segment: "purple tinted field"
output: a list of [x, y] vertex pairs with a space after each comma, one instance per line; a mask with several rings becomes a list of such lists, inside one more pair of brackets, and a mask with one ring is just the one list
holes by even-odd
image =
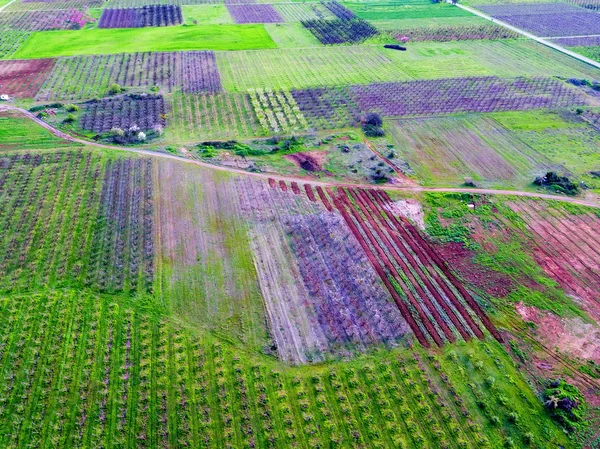
[[136, 28], [158, 26], [168, 26], [180, 24], [182, 21], [182, 12], [180, 6], [170, 5], [154, 5], [137, 8], [109, 9], [104, 9], [98, 25], [99, 28]]
[[588, 104], [587, 98], [574, 89], [554, 78], [526, 78], [504, 79], [493, 77], [476, 77], [474, 78], [463, 78], [415, 81], [402, 83], [382, 83], [363, 86], [353, 86], [350, 90], [361, 110], [377, 112], [389, 116], [424, 115], [463, 112], [489, 112], [511, 110], [524, 110], [538, 108], [552, 108]]
[[277, 10], [272, 5], [264, 4], [245, 4], [229, 5], [228, 3], [227, 7], [235, 23], [239, 24], [258, 23], [282, 23], [284, 20]]
[[600, 17], [597, 13], [571, 5], [556, 3], [549, 4], [501, 5], [482, 6], [478, 8], [488, 14], [512, 25], [526, 30], [543, 37], [557, 37], [596, 34], [600, 34]]
[[554, 39], [551, 41], [560, 45], [573, 47], [588, 46], [600, 46], [600, 36], [589, 36], [587, 37], [568, 37], [564, 38]]

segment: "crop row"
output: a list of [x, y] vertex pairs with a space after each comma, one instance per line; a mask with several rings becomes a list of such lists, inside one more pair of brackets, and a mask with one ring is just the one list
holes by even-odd
[[151, 130], [159, 126], [164, 127], [166, 124], [166, 108], [163, 96], [147, 96], [137, 95], [113, 99], [94, 101], [85, 104], [80, 121], [80, 126], [84, 129], [99, 133], [106, 133], [115, 128], [127, 130], [133, 127], [143, 131]]
[[348, 43], [359, 43], [378, 34], [378, 30], [370, 23], [361, 19], [352, 19], [350, 20], [313, 20], [303, 21], [302, 25], [306, 28], [322, 43], [326, 45]]
[[483, 25], [458, 26], [438, 27], [426, 27], [412, 28], [390, 32], [398, 41], [406, 41], [407, 37], [411, 42], [432, 41], [442, 42], [466, 40], [493, 39], [509, 39], [519, 37], [519, 34], [515, 32], [495, 24], [487, 24]]
[[232, 4], [228, 3], [227, 8], [235, 23], [241, 24], [256, 23], [280, 23], [285, 21], [276, 9], [275, 9], [273, 5], [265, 4]]
[[173, 118], [170, 122], [171, 133], [182, 141], [194, 141], [221, 138], [237, 139], [243, 136], [255, 136], [263, 133], [261, 126], [255, 114], [249, 95], [232, 93], [221, 93], [213, 95], [177, 94], [173, 96], [172, 114]]
[[584, 8], [589, 9], [596, 11], [600, 11], [600, 0], [566, 0], [567, 2]]
[[553, 3], [549, 4], [501, 5], [484, 6], [480, 7], [483, 11], [497, 18], [510, 24], [527, 30], [540, 36], [555, 37], [600, 34], [600, 23], [597, 13], [563, 3]]
[[[143, 288], [149, 288], [152, 278], [152, 180], [148, 165], [139, 161], [113, 163], [104, 174], [105, 159], [79, 151], [59, 151], [42, 154], [21, 153], [6, 157], [0, 173], [0, 197], [4, 206], [0, 215], [0, 222], [6, 231], [0, 240], [0, 289], [4, 291], [83, 282], [95, 288], [114, 290], [121, 289], [136, 290], [139, 280], [143, 280]], [[120, 218], [118, 227], [113, 221], [117, 217], [127, 217], [125, 221]], [[126, 172], [122, 169], [123, 164], [134, 165]], [[99, 199], [99, 188], [104, 192]], [[118, 188], [113, 191], [115, 182]]]
[[403, 83], [385, 83], [350, 87], [352, 95], [362, 111], [374, 111], [390, 116], [416, 115], [461, 112], [489, 112], [507, 110], [523, 110], [535, 108], [552, 108], [587, 104], [589, 100], [578, 92], [557, 79], [546, 77], [503, 79], [494, 77], [479, 77], [477, 78], [461, 78], [438, 80], [415, 81]]
[[342, 128], [356, 125], [360, 118], [361, 112], [357, 105], [349, 96], [346, 88], [314, 88], [313, 89], [293, 90], [292, 94], [298, 107], [303, 113], [311, 127], [315, 129], [327, 129]]
[[388, 196], [381, 192], [353, 189], [338, 189], [337, 193], [329, 192], [335, 205], [361, 245], [371, 263], [395, 301], [399, 309], [420, 343], [428, 348], [431, 341], [440, 346], [447, 342], [453, 342], [459, 337], [468, 340], [473, 337], [484, 338], [479, 320], [490, 333], [501, 342], [502, 337], [471, 295], [449, 269], [441, 258], [415, 227], [399, 214], [395, 214]]
[[294, 98], [288, 91], [274, 91], [270, 89], [256, 89], [249, 92], [250, 100], [254, 109], [254, 112], [265, 132], [271, 131], [277, 133], [282, 132], [287, 133], [296, 131], [307, 128], [307, 123]]
[[0, 12], [0, 29], [3, 33], [7, 30], [33, 31], [50, 30], [73, 29], [79, 29], [84, 27], [86, 23], [93, 21], [86, 13], [75, 9], [69, 9], [65, 10], [31, 11], [9, 12]]
[[295, 181], [290, 187], [284, 182], [271, 180], [271, 189], [266, 183], [245, 178], [238, 181], [238, 189], [242, 197], [241, 207], [246, 212], [252, 237], [251, 242], [259, 279], [279, 357], [294, 362], [318, 361], [333, 356], [363, 350], [374, 345], [396, 345], [410, 330], [368, 262], [359, 244], [338, 214], [330, 213], [331, 208], [317, 200], [316, 196], [326, 196], [320, 186], [315, 191], [308, 183], [300, 187]]
[[29, 37], [30, 33], [28, 31], [8, 30], [2, 30], [2, 33], [0, 33], [0, 59], [8, 58], [14, 54], [17, 50], [25, 41]]
[[38, 101], [46, 101], [57, 99], [68, 100], [85, 99], [106, 95], [111, 85], [116, 83], [124, 87], [158, 87], [171, 91], [179, 87], [185, 93], [213, 92], [221, 91], [220, 77], [213, 52], [203, 51], [191, 51], [189, 52], [174, 52], [162, 53], [152, 52], [95, 56], [80, 56], [57, 59], [54, 69], [37, 96]]
[[[0, 386], [0, 398], [8, 425], [0, 427], [0, 444], [4, 447], [40, 447], [48, 440], [60, 447], [88, 447], [93, 446], [151, 449], [164, 447], [243, 448], [337, 447], [405, 448], [428, 447], [493, 448], [513, 445], [539, 447], [572, 446], [549, 420], [542, 407], [501, 348], [490, 342], [465, 345], [447, 355], [427, 355], [419, 350], [400, 350], [391, 355], [360, 359], [352, 363], [336, 363], [314, 370], [288, 368], [262, 362], [209, 337], [203, 340], [167, 320], [154, 321], [142, 314], [86, 292], [63, 291], [54, 293], [3, 298], [0, 325], [0, 354], [4, 381]], [[480, 397], [488, 399], [482, 409], [478, 406]]]
[[54, 59], [34, 59], [32, 60], [12, 60], [0, 61], [0, 94], [4, 94], [20, 98], [33, 98], [38, 92], [42, 85], [49, 76], [54, 66]]
[[323, 1], [322, 4], [334, 14], [338, 19], [346, 21], [356, 19], [356, 15], [349, 9], [337, 1], [333, 0], [334, 1]]
[[123, 159], [107, 161], [99, 202], [99, 210], [92, 237], [93, 245], [90, 260], [90, 268], [84, 274], [86, 285], [93, 286], [103, 291], [134, 291], [138, 289], [144, 291], [152, 289], [154, 267], [153, 200], [154, 196], [151, 159]]
[[172, 5], [153, 5], [151, 6], [145, 6], [137, 8], [127, 8], [119, 9], [107, 8], [103, 10], [98, 26], [100, 28], [134, 28], [158, 26], [167, 26], [176, 25], [182, 23], [182, 11], [180, 6]]

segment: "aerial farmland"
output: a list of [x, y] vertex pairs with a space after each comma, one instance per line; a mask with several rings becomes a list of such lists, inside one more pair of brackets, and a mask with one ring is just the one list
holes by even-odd
[[367, 449], [600, 448], [600, 0], [23, 0], [0, 0], [0, 449], [362, 448]]

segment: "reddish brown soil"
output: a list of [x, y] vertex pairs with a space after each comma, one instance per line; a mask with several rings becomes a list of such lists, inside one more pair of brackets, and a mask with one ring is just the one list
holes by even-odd
[[542, 203], [527, 201], [515, 201], [509, 205], [516, 212], [526, 221], [527, 225], [533, 236], [531, 244], [535, 259], [548, 275], [557, 281], [565, 291], [574, 297], [592, 317], [600, 320], [600, 218], [590, 215], [573, 215], [564, 210], [548, 208]]
[[450, 267], [470, 284], [492, 296], [501, 298], [507, 296], [515, 287], [513, 281], [507, 276], [502, 274], [478, 265], [473, 262], [473, 253], [460, 243], [449, 243], [447, 244], [441, 244], [436, 246], [437, 251]]
[[532, 306], [527, 306], [522, 303], [516, 305], [517, 311], [524, 321], [531, 322], [536, 324], [536, 332], [538, 339], [548, 347], [557, 347], [560, 351], [568, 354], [571, 356], [594, 361], [600, 364], [600, 327], [594, 324], [586, 323], [580, 318], [561, 318], [550, 312], [540, 310]]
[[319, 152], [301, 152], [290, 154], [284, 157], [289, 160], [295, 164], [299, 167], [307, 171], [312, 172], [318, 172], [323, 171], [324, 154]]
[[24, 98], [33, 98], [49, 75], [54, 65], [54, 59], [33, 59], [31, 60], [16, 60], [0, 61], [0, 94], [6, 94], [13, 97]]

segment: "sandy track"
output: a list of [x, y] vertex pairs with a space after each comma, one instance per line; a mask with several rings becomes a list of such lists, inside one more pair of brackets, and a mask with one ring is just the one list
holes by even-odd
[[230, 167], [218, 166], [197, 160], [189, 159], [173, 155], [148, 150], [107, 145], [74, 137], [55, 128], [24, 109], [8, 105], [0, 105], [0, 111], [16, 111], [42, 126], [57, 137], [73, 142], [88, 146], [119, 151], [125, 151], [155, 157], [165, 158], [196, 165], [213, 170], [222, 171], [265, 179], [272, 178], [288, 182], [310, 183], [315, 186], [354, 187], [369, 189], [410, 192], [431, 192], [464, 193], [498, 195], [511, 195], [521, 197], [540, 198], [576, 204], [600, 209], [600, 199], [589, 200], [542, 193], [522, 191], [470, 188], [433, 188], [414, 186], [395, 186], [391, 185], [379, 186], [367, 184], [353, 184], [321, 181], [290, 176], [285, 176], [269, 173], [254, 173]]

